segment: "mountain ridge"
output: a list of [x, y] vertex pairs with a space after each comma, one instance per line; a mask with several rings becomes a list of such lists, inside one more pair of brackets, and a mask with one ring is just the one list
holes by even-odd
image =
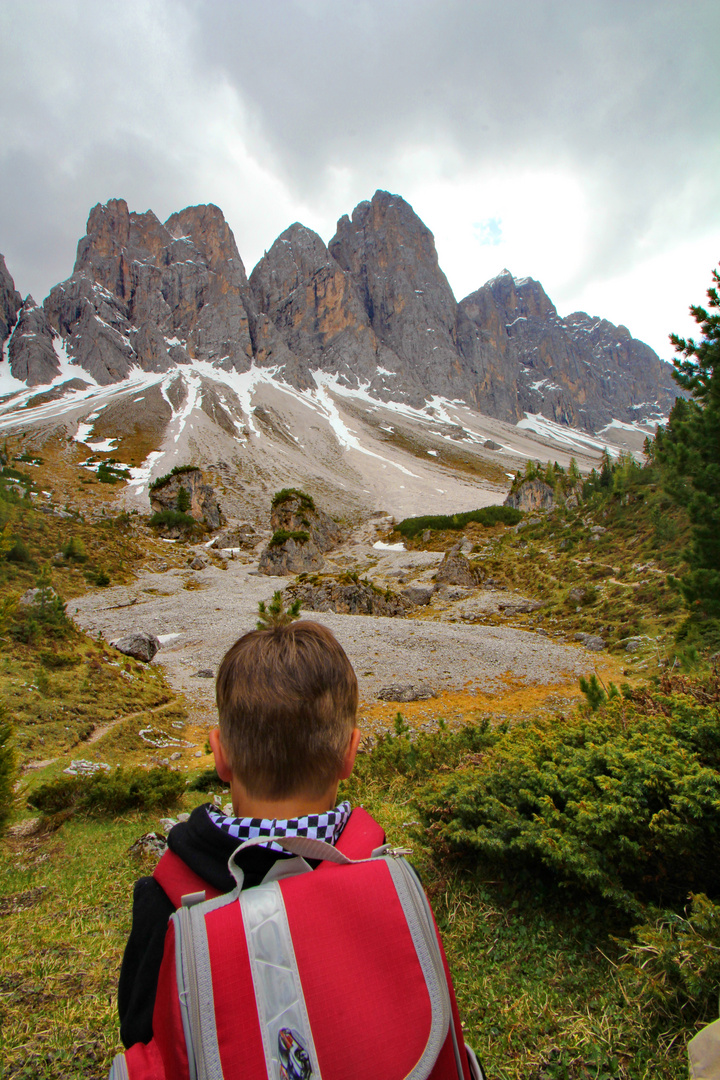
[[313, 385], [313, 371], [332, 373], [348, 386], [362, 386], [380, 401], [397, 400], [419, 408], [435, 396], [463, 402], [482, 413], [515, 423], [527, 412], [594, 433], [615, 419], [627, 423], [663, 418], [676, 396], [668, 365], [624, 328], [580, 312], [562, 319], [538, 281], [514, 278], [506, 271], [457, 303], [439, 263], [432, 234], [403, 198], [380, 191], [341, 218], [329, 244], [299, 222], [288, 227], [247, 277], [234, 237], [220, 209], [212, 205], [189, 207], [161, 222], [152, 211], [133, 213], [122, 198], [92, 208], [70, 278], [53, 287], [40, 308], [29, 297], [23, 304], [3, 261], [0, 265], [0, 334], [12, 377], [31, 386], [48, 385], [60, 376], [60, 351], [101, 385], [123, 382], [134, 368], [159, 373], [203, 360], [220, 369], [244, 372], [253, 367], [270, 369], [300, 391]]

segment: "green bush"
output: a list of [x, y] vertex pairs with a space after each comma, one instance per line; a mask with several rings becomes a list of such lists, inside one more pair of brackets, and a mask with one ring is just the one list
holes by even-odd
[[191, 498], [186, 488], [179, 487], [176, 503], [176, 507], [179, 512], [185, 513], [190, 509], [191, 503]]
[[405, 722], [399, 711], [395, 717], [394, 732], [385, 732], [378, 737], [370, 753], [360, 755], [357, 759], [352, 782], [361, 782], [370, 777], [374, 780], [389, 782], [400, 777], [405, 782], [416, 782], [438, 771], [447, 771], [476, 758], [494, 744], [498, 737], [497, 732], [491, 731], [486, 720], [476, 725], [468, 725], [457, 732], [448, 732], [442, 719], [436, 732], [414, 732]]
[[299, 500], [302, 507], [309, 510], [314, 510], [315, 506], [313, 498], [305, 492], [295, 488], [285, 488], [274, 494], [271, 506], [274, 508], [283, 503], [295, 499]]
[[521, 512], [515, 508], [502, 505], [494, 505], [454, 515], [443, 515], [412, 517], [403, 520], [393, 528], [407, 539], [411, 539], [427, 529], [438, 531], [445, 530], [461, 530], [470, 522], [476, 522], [486, 527], [491, 527], [498, 524], [513, 525], [517, 524], [523, 516]]
[[186, 787], [184, 780], [180, 773], [161, 768], [147, 770], [137, 767], [117, 768], [110, 772], [99, 772], [87, 777], [61, 776], [38, 787], [28, 798], [29, 804], [44, 813], [50, 815], [69, 810], [93, 816], [116, 815], [132, 810], [167, 809], [177, 805]]
[[186, 786], [186, 790], [190, 791], [211, 792], [218, 788], [224, 788], [229, 790], [229, 784], [219, 778], [215, 768], [211, 768], [202, 771], [189, 782]]
[[677, 1026], [681, 1016], [685, 1031], [716, 1018], [720, 980], [720, 905], [714, 903], [704, 894], [691, 895], [690, 911], [683, 916], [667, 911], [658, 914], [649, 922], [633, 928], [632, 933], [635, 940], [622, 942], [627, 948], [618, 972], [628, 998], [639, 1002], [646, 1017], [652, 1017], [657, 1027]]
[[460, 768], [450, 777], [437, 777], [420, 791], [418, 801], [436, 847], [461, 851], [481, 860], [547, 877], [558, 884], [600, 896], [636, 918], [648, 903], [681, 906], [690, 890], [720, 896], [720, 862], [716, 857], [720, 833], [720, 728], [717, 721], [717, 698], [706, 703], [684, 692], [627, 697], [614, 697], [588, 719], [582, 711], [570, 718], [540, 719], [511, 727], [476, 764]]
[[309, 541], [309, 534], [304, 531], [292, 531], [280, 529], [275, 531], [269, 543], [269, 547], [273, 547], [280, 546], [291, 539], [299, 544], [303, 544]]
[[2, 832], [13, 807], [14, 797], [14, 784], [16, 768], [16, 757], [12, 739], [12, 726], [6, 718], [4, 707], [0, 706], [0, 833]]
[[187, 530], [200, 529], [200, 524], [192, 516], [178, 510], [172, 509], [167, 509], [153, 513], [149, 520], [149, 525], [154, 528], [171, 528], [180, 527]]
[[14, 542], [7, 552], [5, 557], [9, 561], [19, 564], [33, 564], [34, 561], [30, 552], [23, 540], [18, 538]]

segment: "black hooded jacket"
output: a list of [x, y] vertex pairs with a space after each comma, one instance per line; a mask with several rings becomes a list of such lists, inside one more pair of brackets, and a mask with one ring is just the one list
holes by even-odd
[[[152, 1019], [159, 972], [164, 950], [164, 943], [169, 919], [175, 908], [154, 877], [143, 877], [136, 882], [134, 889], [132, 927], [123, 958], [118, 989], [118, 1004], [121, 1038], [126, 1049], [137, 1042], [148, 1043], [152, 1037]], [[193, 810], [188, 821], [177, 824], [169, 831], [168, 847], [206, 882], [223, 893], [235, 888], [235, 882], [228, 869], [228, 860], [238, 846], [239, 841], [216, 827], [208, 815], [209, 804], [204, 804]], [[244, 887], [251, 887], [259, 884], [276, 861], [291, 856], [257, 845], [242, 852], [235, 862], [245, 873]]]

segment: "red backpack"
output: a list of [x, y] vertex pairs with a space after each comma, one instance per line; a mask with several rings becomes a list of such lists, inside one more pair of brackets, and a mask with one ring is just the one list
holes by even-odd
[[[306, 838], [273, 838], [296, 858], [278, 861], [260, 885], [242, 891], [243, 873], [230, 858], [229, 867], [238, 884], [232, 892], [205, 900], [208, 887], [175, 856], [162, 858], [155, 874], [172, 901], [182, 900], [169, 922], [153, 1014], [153, 1039], [147, 1044], [138, 1043], [114, 1059], [109, 1080], [406, 1080], [484, 1080], [475, 1056], [464, 1044], [451, 978], [429, 904], [411, 866], [387, 845], [375, 846], [383, 831], [364, 810], [354, 810], [337, 846]], [[324, 860], [313, 872], [303, 857]], [[240, 845], [239, 850], [268, 840], [260, 837]]]

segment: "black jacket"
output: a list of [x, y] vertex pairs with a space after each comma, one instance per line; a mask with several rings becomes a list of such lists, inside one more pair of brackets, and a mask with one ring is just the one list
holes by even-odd
[[[168, 921], [175, 909], [160, 885], [151, 877], [143, 877], [136, 882], [134, 890], [132, 927], [123, 958], [118, 989], [121, 1040], [127, 1049], [136, 1042], [148, 1043], [152, 1037], [152, 1019], [159, 973]], [[228, 860], [240, 842], [217, 828], [207, 815], [208, 803], [193, 810], [188, 821], [172, 827], [168, 837], [168, 845], [189, 867], [211, 886], [227, 893], [235, 887], [235, 882], [227, 867]], [[236, 861], [245, 873], [244, 888], [258, 885], [276, 861], [289, 857], [286, 853], [276, 852], [260, 846], [243, 851]]]

